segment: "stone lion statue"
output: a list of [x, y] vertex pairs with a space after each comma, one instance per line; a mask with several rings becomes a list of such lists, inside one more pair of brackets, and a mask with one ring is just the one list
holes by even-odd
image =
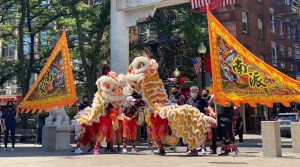
[[65, 110], [63, 106], [61, 109], [58, 109], [58, 107], [53, 107], [51, 111], [50, 110], [49, 115], [45, 120], [45, 125], [69, 125], [70, 121], [68, 115], [67, 115]]

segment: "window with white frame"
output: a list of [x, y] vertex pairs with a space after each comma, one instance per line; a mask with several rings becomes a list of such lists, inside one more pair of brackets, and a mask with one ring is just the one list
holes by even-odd
[[292, 57], [292, 48], [289, 47], [288, 50], [288, 57]]
[[2, 51], [2, 55], [3, 57], [12, 58], [15, 56], [15, 45], [14, 41], [10, 41], [9, 43], [3, 46]]
[[292, 37], [291, 36], [291, 27], [292, 26], [288, 25], [288, 38]]
[[146, 23], [144, 24], [140, 24], [139, 27], [139, 40], [142, 41], [157, 40], [157, 23]]
[[273, 66], [276, 67], [277, 67], [277, 53], [276, 44], [272, 44], [272, 54]]
[[285, 50], [283, 45], [281, 45], [280, 48], [280, 53], [282, 58], [285, 58]]
[[244, 33], [248, 33], [248, 17], [246, 12], [242, 12], [242, 17], [243, 31]]
[[263, 39], [264, 36], [263, 31], [263, 26], [262, 19], [258, 18], [258, 37], [261, 39]]
[[280, 27], [280, 35], [283, 35], [283, 25], [282, 21], [279, 21]]
[[275, 33], [275, 18], [273, 14], [271, 14], [270, 17], [271, 31], [271, 32]]

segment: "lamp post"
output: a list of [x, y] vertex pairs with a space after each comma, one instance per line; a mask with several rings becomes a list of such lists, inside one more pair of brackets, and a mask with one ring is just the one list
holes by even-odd
[[204, 58], [205, 60], [204, 54], [206, 53], [206, 49], [205, 45], [201, 42], [198, 48], [198, 53], [200, 54], [202, 62], [201, 73], [201, 87], [204, 88], [205, 86], [204, 82], [205, 78], [205, 76], [204, 67], [205, 63]]
[[177, 78], [179, 75], [180, 77], [180, 72], [177, 67], [174, 72], [174, 76]]

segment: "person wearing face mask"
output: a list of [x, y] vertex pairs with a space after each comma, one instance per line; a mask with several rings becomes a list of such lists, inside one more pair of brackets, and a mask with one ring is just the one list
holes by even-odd
[[85, 108], [90, 106], [89, 103], [89, 97], [87, 96], [83, 96], [82, 101], [83, 103], [79, 105], [79, 111], [86, 109]]
[[185, 100], [185, 96], [179, 93], [179, 86], [175, 85], [172, 87], [172, 96], [171, 94], [170, 99], [171, 103], [175, 104], [182, 105], [186, 104]]
[[[201, 113], [205, 114], [205, 110], [212, 114], [214, 113], [212, 109], [208, 104], [207, 100], [206, 100], [202, 98], [198, 87], [196, 86], [192, 86], [190, 89], [190, 93], [191, 97], [188, 99], [187, 104], [197, 108]], [[206, 154], [206, 148], [205, 146], [206, 142], [205, 140], [202, 144], [201, 154]], [[187, 153], [190, 155], [197, 155], [199, 154], [195, 151], [197, 150], [192, 150]]]
[[137, 152], [136, 145], [137, 129], [136, 120], [137, 112], [137, 108], [135, 107], [135, 103], [136, 99], [131, 96], [130, 96], [126, 98], [127, 102], [127, 106], [125, 107], [124, 107], [122, 115], [123, 117], [123, 139], [124, 137], [123, 144], [123, 153], [127, 153], [127, 149], [126, 148], [128, 141], [131, 141], [132, 143], [132, 152]]
[[[210, 154], [217, 154], [217, 143], [216, 145], [217, 139], [217, 133], [216, 129], [215, 124], [211, 123], [211, 131], [209, 132], [207, 132], [207, 137], [210, 142]], [[214, 110], [214, 106], [211, 101], [212, 97], [209, 96], [209, 90], [205, 89], [202, 92], [202, 98], [206, 100], [207, 100], [207, 101], [209, 105], [212, 109], [213, 110]], [[208, 110], [206, 110], [206, 115], [215, 118], [215, 114], [216, 113], [210, 114]]]
[[12, 146], [11, 151], [14, 151], [15, 141], [15, 136], [16, 120], [18, 117], [18, 113], [14, 110], [13, 106], [13, 102], [12, 101], [8, 101], [7, 104], [6, 109], [3, 114], [2, 117], [5, 121], [5, 133], [4, 146], [5, 144], [4, 152], [7, 152], [7, 147], [8, 139], [9, 131], [11, 135]]

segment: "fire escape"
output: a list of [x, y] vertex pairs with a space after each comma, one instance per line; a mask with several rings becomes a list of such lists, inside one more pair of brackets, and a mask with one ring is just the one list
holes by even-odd
[[276, 32], [275, 35], [274, 40], [276, 48], [275, 53], [276, 51], [276, 58], [273, 57], [273, 63], [277, 64], [277, 69], [286, 74], [294, 78], [295, 79], [299, 79], [300, 65], [300, 42], [299, 38], [300, 34], [299, 35], [300, 21], [300, 0], [274, 0], [273, 8], [274, 10], [274, 23], [272, 24], [277, 24], [279, 28], [279, 32]]

